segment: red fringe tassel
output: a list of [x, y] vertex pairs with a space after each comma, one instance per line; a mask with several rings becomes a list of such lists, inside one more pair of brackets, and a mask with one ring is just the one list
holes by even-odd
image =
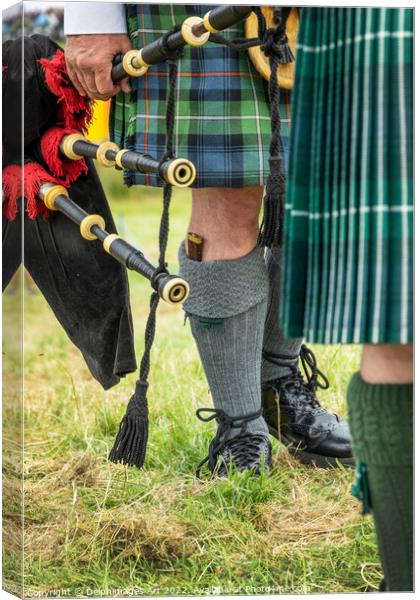
[[53, 127], [44, 133], [41, 139], [40, 145], [43, 158], [52, 174], [62, 180], [62, 185], [67, 186], [76, 181], [81, 174], [87, 173], [88, 168], [84, 159], [72, 160], [61, 156], [59, 149], [63, 136], [79, 132], [68, 128]]
[[27, 201], [26, 206], [26, 211], [30, 219], [34, 219], [39, 216], [48, 217], [49, 211], [43, 202], [39, 197], [40, 186], [44, 183], [48, 182], [56, 184], [63, 185], [63, 183], [49, 173], [40, 165], [36, 163], [28, 163], [24, 165], [24, 193]]
[[4, 197], [3, 204], [3, 215], [8, 220], [14, 220], [17, 213], [17, 199], [22, 196], [22, 171], [20, 165], [9, 165], [2, 170], [2, 184]]
[[56, 54], [51, 59], [43, 58], [38, 60], [43, 68], [45, 77], [45, 83], [53, 94], [58, 97], [58, 106], [57, 121], [65, 127], [72, 129], [78, 129], [86, 132], [88, 126], [92, 119], [92, 101], [87, 98], [80, 95], [72, 84], [67, 74], [65, 56], [61, 50], [57, 50]]
[[39, 191], [42, 184], [47, 182], [60, 185], [66, 185], [61, 181], [54, 177], [49, 173], [40, 165], [36, 163], [28, 163], [24, 165], [24, 181], [22, 190], [22, 170], [20, 165], [10, 165], [3, 169], [2, 177], [3, 181], [3, 191], [6, 198], [3, 203], [3, 213], [6, 219], [13, 220], [16, 218], [17, 210], [17, 201], [23, 194], [26, 199], [26, 211], [30, 219], [36, 219], [39, 215], [48, 219], [49, 211], [43, 202], [39, 197]]

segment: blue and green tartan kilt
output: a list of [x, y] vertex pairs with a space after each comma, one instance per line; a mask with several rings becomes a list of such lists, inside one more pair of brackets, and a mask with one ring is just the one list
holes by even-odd
[[[246, 51], [238, 51], [213, 43], [209, 43], [200, 48], [186, 47], [183, 56], [178, 62], [179, 73], [176, 88], [175, 143], [175, 156], [187, 158], [196, 165], [197, 177], [193, 187], [233, 187], [238, 188], [264, 185], [268, 174], [268, 152], [271, 134], [270, 116], [266, 82], [257, 72], [250, 61]], [[119, 94], [114, 100], [111, 112], [111, 137], [119, 145], [160, 159], [165, 152], [166, 122], [166, 101], [168, 89], [167, 67], [166, 62], [150, 67], [146, 75], [132, 81], [133, 94]], [[134, 48], [143, 47], [192, 15], [204, 15], [213, 5], [128, 4], [126, 8], [129, 34]], [[282, 147], [287, 168], [288, 141], [290, 118], [290, 93], [282, 90], [280, 106]], [[137, 184], [159, 186], [163, 183], [155, 176], [125, 172], [125, 180], [128, 185]], [[245, 35], [243, 22], [224, 32], [225, 37], [232, 39]]]
[[320, 343], [410, 343], [413, 338], [413, 10], [376, 8], [304, 8], [301, 17], [292, 107], [293, 123], [291, 132], [285, 227], [283, 298], [280, 320], [288, 337], [305, 337], [308, 341]]

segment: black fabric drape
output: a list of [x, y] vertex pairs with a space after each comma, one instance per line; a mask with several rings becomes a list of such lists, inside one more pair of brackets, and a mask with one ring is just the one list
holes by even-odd
[[[129, 289], [126, 269], [102, 250], [100, 242], [83, 240], [77, 226], [59, 212], [51, 212], [48, 219], [39, 217], [31, 221], [25, 212], [22, 226], [22, 211], [24, 207], [21, 200], [20, 209], [14, 221], [3, 220], [3, 290], [22, 262], [22, 232], [24, 251], [23, 262], [72, 342], [79, 348], [92, 374], [105, 389], [117, 384], [122, 376], [136, 369], [132, 318], [129, 299]], [[54, 123], [56, 98], [45, 87], [37, 59], [56, 53], [57, 46], [43, 36], [25, 37], [24, 58], [25, 161], [43, 162], [38, 147], [39, 135]], [[21, 162], [17, 123], [20, 91], [21, 40], [3, 44], [3, 63], [6, 67], [3, 85], [3, 165]], [[116, 229], [105, 195], [92, 162], [87, 160], [88, 173], [81, 176], [69, 189], [70, 197], [88, 212], [97, 213], [104, 217], [107, 230], [113, 234]], [[6, 114], [15, 120], [14, 125], [7, 121]]]

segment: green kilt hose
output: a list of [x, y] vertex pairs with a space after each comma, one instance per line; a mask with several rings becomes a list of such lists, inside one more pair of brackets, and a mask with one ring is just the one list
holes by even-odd
[[[256, 72], [245, 51], [238, 51], [210, 42], [203, 47], [185, 47], [184, 55], [178, 62], [178, 70], [174, 146], [176, 156], [187, 158], [195, 164], [198, 176], [192, 187], [236, 187], [264, 186], [268, 173], [268, 154], [271, 135], [270, 114], [267, 92], [267, 82]], [[111, 115], [111, 136], [118, 145], [159, 158], [164, 154], [166, 131], [166, 100], [168, 83], [166, 62], [151, 67], [143, 77], [132, 80], [132, 95], [119, 94], [114, 100]], [[203, 16], [213, 5], [126, 4], [128, 31], [134, 48], [141, 48], [193, 15]], [[280, 107], [282, 147], [286, 164], [287, 160], [290, 115], [289, 104], [290, 93], [282, 90]], [[137, 184], [161, 186], [162, 182], [156, 176], [125, 172], [125, 180], [128, 185]], [[232, 39], [244, 36], [244, 24], [240, 24], [223, 32], [225, 38]]]
[[407, 343], [413, 339], [413, 13], [410, 9], [342, 8], [304, 8], [301, 19], [292, 110], [293, 122], [291, 133], [285, 231], [283, 298], [281, 321], [288, 337], [301, 337], [317, 343]]

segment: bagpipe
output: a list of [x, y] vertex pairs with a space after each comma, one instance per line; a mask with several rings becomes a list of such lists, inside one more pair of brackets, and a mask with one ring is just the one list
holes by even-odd
[[[111, 74], [114, 84], [127, 76], [136, 78], [144, 75], [149, 67], [167, 59], [187, 45], [201, 46], [209, 42], [228, 43], [225, 39], [217, 35], [221, 31], [245, 19], [245, 39], [237, 40], [233, 44], [239, 49], [247, 49], [254, 66], [266, 80], [270, 79], [269, 51], [278, 53], [277, 77], [278, 85], [285, 89], [293, 89], [294, 69], [293, 57], [296, 51], [296, 47], [299, 24], [299, 8], [286, 7], [264, 7], [258, 8], [246, 6], [219, 6], [206, 13], [203, 18], [197, 16], [189, 17], [178, 27], [138, 50], [132, 50], [123, 55], [115, 57]], [[276, 48], [266, 51], [264, 44], [271, 35]], [[282, 45], [286, 53], [282, 54]], [[286, 45], [290, 51], [288, 55]]]
[[196, 16], [189, 17], [179, 26], [172, 31], [158, 38], [150, 44], [138, 50], [131, 50], [123, 56], [116, 57], [111, 76], [115, 83], [128, 76], [133, 77], [139, 77], [145, 74], [150, 66], [166, 60], [182, 50], [186, 45], [201, 46], [207, 43], [210, 39], [211, 34], [215, 34], [231, 26], [249, 16], [252, 11], [252, 7], [244, 6], [219, 6], [206, 13], [203, 18]]
[[113, 167], [157, 175], [166, 182], [177, 187], [188, 187], [194, 182], [196, 175], [195, 165], [186, 159], [176, 158], [161, 161], [157, 161], [150, 156], [126, 149], [121, 149], [113, 142], [106, 141], [101, 144], [92, 143], [81, 134], [64, 134], [59, 146], [60, 154], [72, 160], [77, 160], [83, 157], [89, 157], [96, 160], [101, 165], [107, 167]]
[[100, 214], [89, 214], [71, 199], [65, 187], [51, 183], [43, 183], [39, 190], [39, 196], [49, 210], [58, 210], [79, 227], [82, 238], [89, 241], [98, 240], [102, 243], [103, 249], [115, 259], [127, 268], [140, 274], [149, 280], [161, 299], [171, 304], [177, 304], [185, 300], [188, 295], [189, 288], [184, 279], [156, 269], [145, 257], [142, 252], [134, 247], [115, 233], [109, 233], [105, 228], [105, 219]]
[[[145, 329], [145, 347], [135, 391], [130, 400], [109, 457], [111, 461], [140, 467], [144, 464], [148, 433], [148, 415], [147, 396], [150, 354], [155, 334], [157, 306], [160, 298], [176, 305], [188, 296], [188, 282], [167, 272], [166, 253], [169, 230], [169, 212], [173, 186], [188, 187], [195, 181], [195, 166], [186, 158], [176, 157], [174, 153], [174, 122], [176, 95], [177, 64], [186, 46], [201, 46], [209, 42], [224, 44], [237, 51], [258, 50], [269, 67], [261, 70], [268, 79], [268, 95], [271, 111], [272, 140], [270, 145], [269, 172], [264, 195], [264, 215], [258, 242], [263, 246], [280, 245], [282, 235], [284, 180], [282, 155], [280, 147], [279, 88], [279, 72], [293, 62], [294, 56], [288, 41], [288, 24], [292, 9], [275, 7], [269, 15], [259, 7], [222, 5], [215, 7], [202, 17], [190, 17], [148, 45], [113, 58], [112, 79], [117, 82], [126, 77], [142, 77], [151, 65], [166, 62], [168, 69], [168, 90], [166, 102], [166, 141], [164, 155], [159, 158], [120, 148], [112, 142], [93, 144], [84, 135], [92, 113], [91, 103], [77, 93], [67, 77], [64, 55], [59, 48], [52, 57], [43, 50], [37, 61], [47, 93], [42, 105], [47, 105], [49, 116], [36, 123], [25, 121], [25, 163], [23, 176], [28, 215], [31, 219], [58, 211], [78, 227], [83, 240], [101, 242], [103, 250], [127, 268], [133, 269], [148, 279], [153, 289], [150, 301], [150, 310]], [[161, 178], [163, 185], [163, 205], [159, 230], [159, 256], [157, 268], [153, 266], [140, 251], [108, 229], [106, 221], [100, 214], [90, 213], [72, 199], [73, 191], [91, 167], [92, 159], [104, 166], [156, 174]], [[7, 218], [16, 215], [16, 196], [20, 194], [13, 163], [3, 171], [4, 187], [7, 202], [2, 204]], [[249, 37], [227, 40], [219, 32], [245, 19], [248, 24], [246, 28]], [[10, 135], [10, 148], [15, 142]], [[6, 163], [11, 160], [6, 151]]]

